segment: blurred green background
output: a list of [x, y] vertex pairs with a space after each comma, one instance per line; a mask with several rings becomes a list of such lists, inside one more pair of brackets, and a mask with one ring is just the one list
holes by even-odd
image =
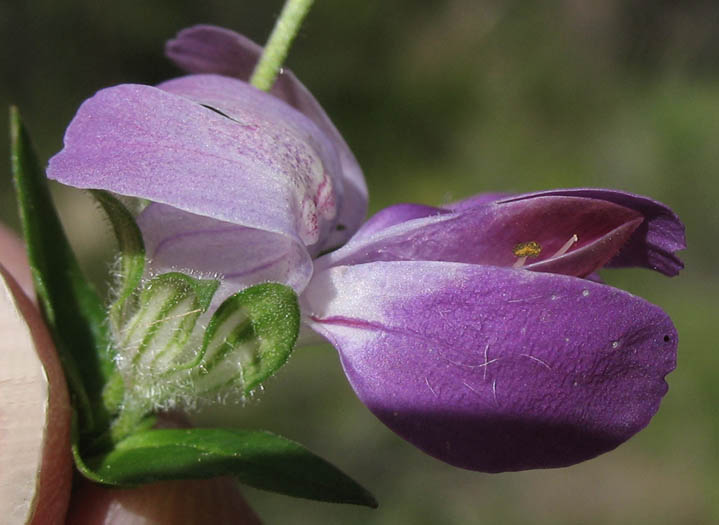
[[[249, 489], [246, 496], [268, 523], [411, 524], [534, 523], [707, 523], [719, 521], [719, 353], [716, 348], [719, 242], [719, 2], [633, 0], [530, 2], [462, 0], [437, 1], [419, 0], [317, 0], [287, 62], [325, 107], [363, 165], [370, 189], [372, 212], [399, 200], [438, 204], [488, 190], [519, 192], [557, 187], [586, 186], [614, 187], [649, 195], [670, 204], [686, 222], [690, 249], [682, 254], [688, 268], [675, 280], [645, 271], [605, 271], [604, 278], [667, 309], [680, 333], [679, 367], [668, 379], [671, 390], [649, 428], [612, 453], [568, 469], [489, 475], [456, 470], [424, 455], [383, 427], [352, 394], [331, 347], [300, 350], [257, 400], [245, 407], [225, 410], [238, 424], [270, 429], [295, 439], [342, 467], [376, 494], [382, 506], [375, 510], [297, 500]], [[0, 5], [0, 103], [20, 105], [43, 161], [61, 148], [63, 131], [80, 103], [101, 87], [122, 82], [156, 83], [179, 73], [162, 55], [163, 42], [184, 27], [198, 23], [225, 25], [264, 43], [282, 1], [106, 0], [1, 0]], [[92, 274], [102, 286], [110, 241], [92, 205], [78, 192], [55, 188], [66, 225]], [[18, 226], [9, 177], [7, 143], [0, 140], [0, 220]]]

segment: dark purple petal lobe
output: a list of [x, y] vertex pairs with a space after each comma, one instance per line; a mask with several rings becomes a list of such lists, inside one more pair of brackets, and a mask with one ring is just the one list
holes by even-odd
[[[559, 273], [583, 277], [597, 270], [615, 255], [642, 221], [642, 215], [631, 209], [601, 200], [575, 197], [549, 196], [523, 200], [496, 203], [468, 208], [461, 212], [442, 214], [437, 213], [399, 223], [353, 239], [342, 248], [321, 258], [317, 263], [321, 268], [337, 265], [357, 264], [371, 261], [415, 260], [459, 262], [497, 266], [514, 266], [518, 264], [539, 271]], [[523, 243], [535, 243], [539, 250], [532, 256], [521, 262], [516, 248]], [[561, 249], [576, 236], [576, 240], [562, 256]]]
[[528, 270], [585, 277], [602, 268], [626, 243], [632, 234], [643, 222], [642, 217], [628, 218], [610, 231], [592, 238], [588, 242], [582, 243], [578, 241], [573, 245], [569, 252], [564, 255], [552, 257], [536, 263], [529, 263], [524, 268]]
[[510, 197], [499, 202], [524, 200], [547, 196], [565, 196], [589, 198], [607, 201], [636, 211], [644, 217], [644, 221], [634, 232], [624, 247], [609, 263], [608, 267], [644, 267], [652, 269], [669, 276], [677, 275], [684, 265], [674, 253], [686, 248], [685, 229], [678, 216], [666, 205], [643, 196], [615, 190], [583, 188], [552, 190]]
[[360, 399], [391, 429], [429, 454], [462, 468], [492, 472], [566, 466], [611, 450], [648, 424], [667, 388], [664, 378], [675, 367], [677, 335], [670, 319], [661, 309], [625, 292], [607, 286], [564, 276], [502, 268], [433, 262], [380, 262], [347, 267], [336, 267], [315, 275], [303, 298], [311, 326], [338, 348], [346, 374]]

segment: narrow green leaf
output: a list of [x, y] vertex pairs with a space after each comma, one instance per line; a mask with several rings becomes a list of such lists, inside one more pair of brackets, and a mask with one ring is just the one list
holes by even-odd
[[[73, 413], [71, 424], [71, 450], [75, 465], [79, 472], [91, 481], [113, 485], [117, 484], [111, 479], [107, 479], [102, 475], [96, 472], [88, 463], [85, 458], [89, 457], [96, 460], [100, 455], [104, 455], [114, 449], [115, 443], [112, 439], [111, 433], [109, 429], [102, 434], [95, 436], [91, 442], [86, 439], [82, 451], [80, 449], [80, 442], [77, 429], [77, 420], [76, 413]], [[139, 431], [148, 431], [157, 424], [157, 416], [150, 415], [137, 422], [135, 428]]]
[[206, 478], [229, 475], [250, 486], [291, 496], [330, 502], [355, 504], [376, 507], [377, 503], [368, 491], [331, 464], [294, 442], [270, 432], [221, 429], [196, 429], [172, 429], [151, 430], [139, 432], [118, 443], [113, 451], [92, 461], [94, 474], [105, 483], [128, 486], [162, 480]]
[[46, 179], [40, 168], [17, 108], [10, 109], [11, 161], [21, 221], [36, 291], [45, 317], [54, 339], [79, 415], [79, 433], [83, 435], [103, 429], [107, 424], [108, 417], [101, 400], [103, 385], [114, 369], [105, 320], [105, 311], [102, 302], [92, 286], [83, 276], [63, 230], [48, 189]]
[[145, 265], [145, 251], [141, 232], [132, 215], [122, 203], [108, 192], [99, 190], [90, 190], [91, 194], [102, 207], [111, 222], [120, 253], [119, 269], [119, 282], [115, 285], [120, 287], [116, 292], [116, 298], [110, 309], [110, 320], [116, 333], [127, 318], [129, 308], [128, 301], [136, 290], [141, 281]]
[[244, 290], [226, 299], [213, 316], [206, 329], [203, 347], [202, 363], [196, 376], [198, 389], [202, 391], [219, 388], [230, 383], [237, 383], [245, 394], [249, 393], [282, 366], [288, 359], [299, 332], [300, 312], [296, 294], [291, 288], [277, 283], [264, 283]]

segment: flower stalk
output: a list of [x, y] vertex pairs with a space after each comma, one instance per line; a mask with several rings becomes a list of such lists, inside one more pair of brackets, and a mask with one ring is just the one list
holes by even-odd
[[260, 59], [249, 82], [257, 88], [264, 91], [269, 91], [273, 84], [287, 55], [289, 49], [314, 0], [287, 0], [278, 18]]

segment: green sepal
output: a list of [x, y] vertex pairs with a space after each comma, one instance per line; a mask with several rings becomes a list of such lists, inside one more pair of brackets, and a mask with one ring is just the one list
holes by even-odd
[[295, 292], [289, 287], [276, 283], [264, 283], [246, 289], [226, 299], [212, 317], [205, 332], [202, 355], [202, 363], [196, 376], [200, 391], [217, 390], [232, 384], [239, 386], [244, 394], [248, 394], [266, 379], [277, 371], [288, 359], [298, 336], [300, 324], [300, 310]]
[[[126, 347], [134, 339], [141, 341], [137, 353], [132, 358], [136, 364], [150, 348], [155, 358], [163, 349], [158, 349], [156, 339], [163, 328], [170, 328], [172, 335], [169, 342], [181, 347], [186, 342], [195, 326], [198, 317], [207, 310], [214, 294], [219, 285], [219, 281], [197, 279], [179, 272], [171, 272], [156, 276], [145, 285], [139, 298], [137, 311], [124, 328], [124, 338], [120, 344]], [[173, 323], [172, 327], [167, 323]]]
[[115, 299], [110, 308], [109, 315], [115, 334], [127, 318], [128, 312], [133, 305], [128, 303], [139, 285], [143, 275], [145, 264], [145, 250], [141, 232], [132, 215], [122, 203], [108, 192], [100, 190], [90, 190], [90, 193], [101, 206], [109, 219], [117, 241], [120, 254], [118, 273], [119, 281]]
[[107, 454], [89, 461], [95, 479], [104, 483], [122, 486], [131, 486], [163, 480], [182, 479], [200, 479], [230, 475], [246, 485], [291, 496], [329, 502], [355, 504], [376, 508], [377, 502], [369, 492], [337, 468], [293, 441], [265, 431], [194, 428], [190, 429], [167, 429], [140, 431], [117, 443], [114, 450]]
[[101, 393], [107, 378], [114, 372], [114, 363], [105, 320], [105, 308], [98, 294], [82, 273], [64, 232], [50, 195], [46, 179], [39, 166], [28, 135], [17, 108], [10, 107], [11, 162], [21, 222], [35, 288], [42, 311], [55, 343], [78, 415], [78, 427], [79, 437], [103, 431], [107, 427], [109, 418], [101, 400]]
[[219, 281], [198, 279], [178, 272], [171, 272], [156, 276], [144, 285], [138, 300], [136, 311], [122, 328], [122, 337], [118, 342], [123, 358], [120, 364], [121, 371], [127, 383], [127, 395], [132, 397], [132, 404], [137, 405], [141, 400], [147, 402], [149, 407], [158, 406], [173, 396], [172, 380], [164, 380], [182, 364], [195, 357], [191, 340], [198, 318], [209, 308], [213, 296], [219, 285]]

